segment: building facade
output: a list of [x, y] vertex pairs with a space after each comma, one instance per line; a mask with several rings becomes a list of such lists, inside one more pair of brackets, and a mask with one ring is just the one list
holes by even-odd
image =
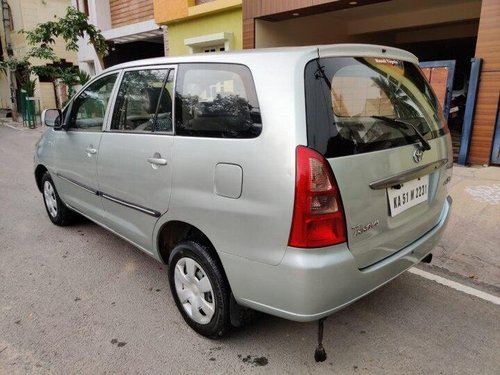
[[[26, 42], [25, 34], [19, 32], [22, 30], [29, 30], [33, 29], [40, 23], [53, 20], [55, 16], [64, 16], [66, 13], [66, 8], [71, 5], [71, 0], [2, 0], [3, 20], [0, 24], [0, 32], [1, 56], [2, 60], [6, 59], [11, 55], [15, 58], [19, 59], [24, 57], [30, 48]], [[56, 92], [53, 82], [42, 82], [37, 78], [35, 92], [35, 96], [40, 102], [40, 108], [52, 108], [56, 106]], [[11, 90], [12, 85], [10, 75], [0, 74], [0, 106], [3, 110], [12, 108], [12, 101], [14, 96]], [[77, 57], [76, 53], [65, 49], [65, 43], [61, 40], [56, 40], [54, 47], [55, 54], [60, 58], [63, 63], [70, 65], [76, 63]], [[46, 61], [31, 58], [30, 61], [32, 65], [44, 65]]]
[[89, 17], [89, 22], [99, 28], [109, 44], [109, 55], [103, 61], [98, 58], [93, 47], [88, 44], [88, 40], [84, 39], [79, 42], [78, 62], [80, 69], [94, 75], [100, 72], [107, 67], [120, 63], [139, 59], [164, 56], [164, 29], [157, 24], [154, 19], [153, 0], [72, 0], [72, 5]]
[[[500, 135], [499, 102], [500, 80], [500, 0], [363, 0], [354, 1], [344, 0], [289, 0], [243, 0], [243, 48], [250, 48], [337, 43], [372, 43], [399, 47], [413, 52], [422, 61], [428, 62], [427, 66], [437, 66], [443, 62], [452, 62], [451, 81], [455, 84], [443, 89], [451, 95], [469, 90], [463, 123], [450, 127], [458, 155], [465, 154], [466, 161], [475, 164], [500, 164]], [[471, 67], [471, 59], [481, 59], [479, 82], [472, 83], [474, 62]], [[470, 128], [465, 126], [468, 114], [472, 120]], [[477, 100], [469, 106], [469, 97], [475, 95]]]
[[154, 0], [155, 21], [159, 24], [168, 26], [168, 47], [165, 54], [172, 56], [204, 52], [216, 52], [242, 49], [242, 0]]

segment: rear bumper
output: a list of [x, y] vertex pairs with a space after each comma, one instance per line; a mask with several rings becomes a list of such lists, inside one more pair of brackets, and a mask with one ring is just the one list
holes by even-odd
[[294, 248], [288, 248], [282, 261], [278, 266], [272, 266], [225, 254], [220, 254], [221, 259], [236, 299], [242, 305], [277, 316], [296, 321], [313, 321], [327, 316], [344, 307], [380, 287], [419, 262], [436, 246], [447, 224], [451, 209], [452, 199], [448, 197], [444, 205], [438, 222], [430, 231], [408, 246], [387, 258], [362, 270], [358, 269], [355, 260], [345, 244], [316, 250], [302, 250]]

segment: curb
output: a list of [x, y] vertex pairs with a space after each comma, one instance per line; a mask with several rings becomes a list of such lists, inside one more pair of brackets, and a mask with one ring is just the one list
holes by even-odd
[[6, 121], [8, 120], [0, 118], [0, 125], [10, 128], [17, 131], [34, 130], [40, 129], [44, 127], [40, 126], [36, 126], [35, 128], [31, 128], [27, 126], [22, 126], [24, 125], [20, 122]]
[[17, 127], [13, 125], [2, 122], [0, 122], [2, 126], [8, 127], [17, 131], [24, 131], [24, 129]]

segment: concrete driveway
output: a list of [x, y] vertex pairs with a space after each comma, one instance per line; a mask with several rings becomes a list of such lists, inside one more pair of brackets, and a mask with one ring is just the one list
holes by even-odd
[[[332, 316], [326, 321], [324, 345], [329, 357], [324, 363], [315, 363], [316, 325], [295, 323], [265, 315], [246, 328], [235, 331], [226, 338], [214, 341], [198, 336], [182, 320], [170, 295], [165, 267], [105, 230], [85, 220], [68, 228], [55, 227], [47, 218], [41, 195], [36, 188], [32, 173], [33, 148], [42, 130], [16, 130], [0, 125], [0, 302], [0, 374], [48, 373], [65, 374], [138, 373], [142, 374], [187, 373], [332, 373], [399, 374], [404, 373], [431, 374], [498, 374], [500, 367], [500, 306], [410, 273], [405, 274], [374, 293]], [[495, 296], [498, 291], [498, 237], [478, 237], [486, 247], [497, 246], [490, 258], [483, 259], [496, 267], [484, 278], [474, 269], [477, 279], [469, 278], [471, 271], [461, 272], [461, 265], [451, 270], [445, 267], [452, 262], [454, 248], [460, 247], [464, 253], [470, 245], [465, 246], [476, 226], [466, 229], [452, 228], [454, 235], [438, 252], [437, 266], [424, 268], [426, 272], [434, 272]], [[454, 264], [464, 264], [469, 261], [457, 259]], [[499, 219], [492, 210], [492, 220]]]

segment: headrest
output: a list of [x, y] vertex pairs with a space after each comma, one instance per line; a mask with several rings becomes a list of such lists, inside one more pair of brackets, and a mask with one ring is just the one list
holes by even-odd
[[[158, 105], [158, 101], [161, 93], [161, 87], [151, 87], [149, 88], [143, 88], [141, 91], [146, 101], [144, 105], [145, 110], [150, 114], [154, 114], [156, 111]], [[171, 112], [172, 106], [172, 101], [169, 92], [165, 89], [161, 98], [159, 105], [158, 113]]]

